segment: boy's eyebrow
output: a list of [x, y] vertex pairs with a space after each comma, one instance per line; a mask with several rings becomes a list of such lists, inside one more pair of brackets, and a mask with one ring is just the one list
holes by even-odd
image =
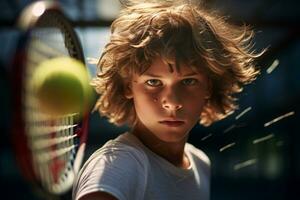
[[[162, 77], [162, 76], [155, 74], [149, 73], [145, 73], [141, 75], [154, 77], [160, 78]], [[200, 73], [192, 72], [190, 73], [188, 73], [180, 76], [185, 77], [197, 75]]]
[[200, 73], [192, 72], [190, 73], [189, 73], [182, 75], [184, 77], [197, 75]]
[[161, 76], [155, 74], [149, 73], [144, 73], [141, 75], [154, 77], [161, 78]]

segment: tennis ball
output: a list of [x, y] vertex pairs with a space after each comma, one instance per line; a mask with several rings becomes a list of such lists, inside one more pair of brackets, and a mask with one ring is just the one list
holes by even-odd
[[31, 82], [34, 93], [37, 98], [39, 106], [42, 112], [53, 115], [62, 115], [74, 113], [81, 113], [85, 112], [89, 109], [92, 102], [92, 89], [89, 83], [89, 75], [83, 63], [79, 61], [69, 57], [59, 57], [44, 61], [38, 65], [34, 72], [32, 76]]

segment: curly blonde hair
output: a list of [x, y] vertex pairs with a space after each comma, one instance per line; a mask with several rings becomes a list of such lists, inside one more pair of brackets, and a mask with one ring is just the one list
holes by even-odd
[[210, 83], [211, 95], [200, 116], [200, 123], [206, 126], [225, 117], [237, 108], [235, 94], [241, 91], [243, 86], [253, 81], [259, 72], [254, 65], [254, 59], [262, 54], [252, 51], [252, 42], [253, 32], [246, 26], [237, 26], [229, 24], [225, 19], [192, 3], [176, 3], [168, 1], [162, 2], [156, 1], [150, 3], [135, 3], [124, 6], [118, 18], [112, 23], [110, 40], [106, 46], [98, 64], [98, 70], [97, 77], [91, 82], [100, 96], [95, 106], [102, 116], [108, 117], [111, 122], [117, 125], [128, 123], [132, 125], [136, 119], [136, 115], [133, 104], [133, 100], [125, 98], [125, 81], [130, 79], [133, 73], [143, 73], [151, 65], [153, 60], [158, 57], [178, 67], [182, 64], [198, 69], [205, 73], [209, 79]]

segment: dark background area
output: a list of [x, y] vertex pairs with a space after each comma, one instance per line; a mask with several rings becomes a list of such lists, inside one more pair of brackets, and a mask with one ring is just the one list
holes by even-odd
[[[245, 87], [243, 93], [239, 94], [239, 109], [226, 119], [205, 128], [199, 125], [192, 130], [189, 142], [206, 152], [212, 161], [212, 174], [211, 199], [216, 200], [234, 200], [271, 199], [275, 200], [296, 199], [300, 196], [300, 147], [298, 143], [300, 138], [299, 124], [300, 100], [300, 9], [300, 0], [253, 0], [249, 1], [235, 0], [206, 0], [205, 6], [218, 9], [227, 16], [234, 23], [240, 24], [245, 23], [251, 25], [256, 33], [254, 41], [257, 51], [267, 47], [269, 49], [262, 58], [257, 61], [262, 73], [254, 83]], [[19, 34], [14, 25], [19, 14], [25, 6], [33, 1], [27, 0], [0, 0], [0, 103], [1, 108], [0, 117], [0, 179], [1, 199], [45, 199], [41, 193], [33, 189], [23, 178], [16, 163], [9, 139], [11, 127], [19, 124], [11, 124], [11, 84], [8, 76], [12, 76], [10, 67]], [[110, 24], [118, 10], [114, 0], [59, 0], [64, 12], [70, 19], [81, 41], [89, 70], [94, 76], [95, 72], [95, 65], [92, 61], [100, 56], [103, 46], [108, 38]], [[124, 127], [115, 127], [108, 123], [105, 119], [101, 119], [97, 113], [92, 113], [90, 120], [90, 128], [86, 154], [86, 158], [109, 139], [115, 137], [127, 129]], [[265, 124], [283, 115], [287, 116], [268, 126]], [[273, 65], [277, 63], [277, 67], [270, 73], [266, 72]], [[246, 111], [244, 115], [239, 115]]]

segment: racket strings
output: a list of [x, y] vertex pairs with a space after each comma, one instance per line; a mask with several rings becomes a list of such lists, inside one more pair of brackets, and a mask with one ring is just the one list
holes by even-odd
[[[51, 26], [56, 27], [61, 31], [61, 35], [63, 38], [63, 42], [59, 44], [63, 44], [68, 52], [68, 54], [72, 57], [83, 60], [82, 50], [78, 40], [77, 39], [74, 35], [72, 26], [68, 23], [64, 17], [62, 17], [62, 14], [54, 11], [55, 12], [49, 12], [44, 15], [43, 14], [43, 19], [39, 21], [38, 25], [41, 27], [47, 27]], [[54, 43], [52, 44], [56, 44], [58, 43]]]
[[30, 30], [29, 38], [27, 46], [25, 50], [27, 54], [22, 81], [22, 89], [21, 93], [22, 99], [22, 107], [23, 111], [22, 115], [25, 122], [25, 133], [28, 139], [27, 142], [31, 152], [33, 169], [37, 179], [41, 186], [52, 193], [60, 193], [67, 190], [71, 187], [76, 173], [82, 161], [84, 149], [84, 145], [81, 145], [81, 136], [83, 132], [83, 122], [80, 121], [79, 113], [71, 113], [61, 116], [52, 116], [42, 110], [40, 106], [32, 85], [32, 78], [37, 66], [42, 62], [52, 58], [65, 56], [75, 58], [83, 61], [83, 56], [80, 44], [71, 26], [60, 12], [54, 10], [50, 10], [41, 16], [34, 28]]
[[[77, 135], [71, 135], [69, 136], [59, 136], [56, 138], [52, 138], [46, 137], [48, 138], [42, 137], [43, 138], [39, 137], [39, 138], [34, 137], [34, 143], [32, 145], [32, 149], [35, 151], [40, 151], [44, 149], [48, 148], [52, 146], [59, 145], [63, 143], [69, 142], [70, 140], [74, 140], [75, 137], [77, 137]], [[51, 133], [53, 131], [62, 131], [58, 129], [59, 130], [52, 129], [52, 131], [46, 133]], [[74, 127], [74, 125], [73, 125], [69, 127]]]
[[28, 66], [34, 66], [42, 62], [43, 61], [56, 57], [69, 56], [69, 55], [68, 51], [64, 45], [64, 38], [62, 37], [62, 33], [59, 29], [52, 27], [54, 28], [37, 28], [36, 30], [32, 31], [33, 36], [28, 47], [28, 52], [30, 52], [29, 56], [28, 57]]
[[[35, 56], [32, 57], [35, 58], [42, 58], [38, 60], [41, 61], [39, 60], [43, 60], [51, 58], [63, 56], [63, 55], [68, 56], [68, 52], [64, 49], [60, 47], [62, 42], [63, 38], [57, 38], [57, 41], [54, 42], [46, 40], [45, 39], [41, 40], [41, 38], [33, 38], [31, 42], [31, 44], [30, 48], [32, 48], [33, 49], [29, 52], [36, 52], [36, 54], [40, 54], [40, 57], [39, 55]], [[56, 43], [60, 44], [58, 46], [54, 46], [55, 42]], [[55, 32], [52, 34], [60, 34]]]
[[42, 186], [50, 191], [56, 192], [61, 190], [65, 187], [69, 187], [72, 183], [74, 176], [72, 168], [79, 142], [77, 133], [79, 129], [78, 119], [79, 113], [72, 113], [62, 116], [52, 116], [43, 112], [40, 108], [35, 94], [31, 84], [31, 78], [34, 71], [39, 64], [44, 61], [52, 58], [64, 56], [70, 56], [70, 52], [65, 45], [63, 33], [59, 28], [52, 27], [48, 28], [44, 27], [39, 27], [32, 31], [32, 37], [28, 46], [28, 56], [26, 72], [24, 74], [24, 92], [23, 90], [25, 116], [26, 122], [26, 134], [29, 139], [28, 143], [32, 153], [33, 167], [36, 174], [39, 178]]
[[64, 180], [59, 177], [66, 177], [68, 173], [72, 173], [70, 167], [74, 159], [75, 150], [78, 146], [75, 139], [77, 137], [76, 130], [77, 124], [74, 124], [74, 118], [71, 114], [71, 116], [63, 118], [56, 120], [52, 120], [47, 122], [41, 123], [37, 126], [34, 122], [28, 129], [30, 141], [30, 146], [33, 153], [33, 165], [35, 166], [36, 172], [40, 178], [43, 186], [51, 190], [55, 187], [63, 185], [65, 180]]

